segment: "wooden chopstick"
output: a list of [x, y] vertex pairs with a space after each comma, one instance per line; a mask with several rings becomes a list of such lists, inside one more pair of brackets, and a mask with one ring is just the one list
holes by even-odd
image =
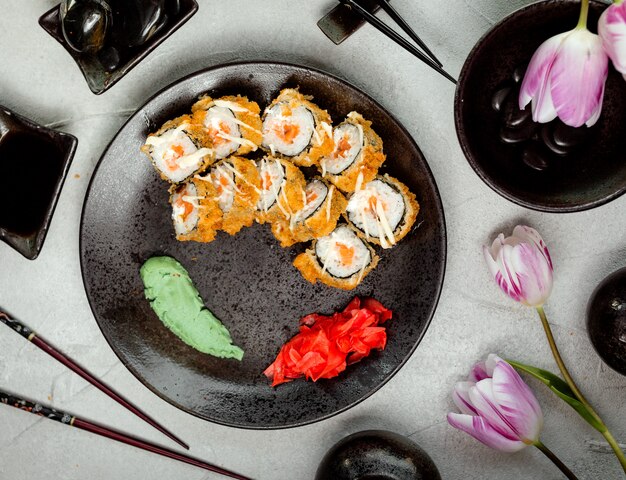
[[123, 433], [91, 422], [41, 404], [19, 398], [0, 390], [0, 402], [13, 407], [71, 426], [84, 430], [154, 453], [210, 471], [239, 480], [252, 480], [252, 479], [194, 458], [128, 435]]
[[389, 2], [389, 0], [376, 0], [377, 4], [406, 32], [409, 37], [415, 41], [424, 51], [439, 67], [443, 67], [443, 65], [434, 54], [421, 39], [410, 26], [401, 16]]
[[6, 313], [0, 310], [0, 323], [4, 324], [16, 332], [55, 359], [70, 369], [124, 407], [168, 437], [184, 448], [189, 449], [188, 445], [133, 404], [71, 359], [49, 344], [29, 328], [17, 320], [11, 317]]
[[411, 44], [405, 39], [383, 22], [366, 10], [353, 0], [337, 0], [341, 3], [349, 7], [364, 18], [369, 23], [383, 33], [389, 38], [401, 46], [454, 84], [458, 83], [455, 79], [429, 57]]

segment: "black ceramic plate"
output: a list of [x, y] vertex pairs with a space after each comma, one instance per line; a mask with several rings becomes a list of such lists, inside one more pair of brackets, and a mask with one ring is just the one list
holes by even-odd
[[[405, 129], [374, 100], [342, 80], [316, 70], [284, 64], [264, 63], [243, 63], [217, 67], [191, 75], [161, 91], [131, 117], [106, 150], [93, 177], [84, 206], [81, 230], [81, 265], [87, 294], [94, 314], [107, 340], [125, 365], [150, 389], [176, 406], [205, 419], [232, 426], [252, 428], [276, 428], [300, 425], [323, 419], [351, 407], [377, 390], [404, 364], [419, 343], [433, 315], [443, 281], [446, 245], [443, 212], [436, 185], [424, 157]], [[187, 112], [199, 95], [207, 92], [214, 96], [241, 93], [265, 106], [283, 87], [299, 85], [303, 93], [309, 94], [339, 122], [354, 109], [373, 121], [373, 126], [383, 139], [388, 157], [384, 170], [404, 181], [417, 196], [421, 206], [417, 227], [396, 248], [383, 252], [380, 264], [355, 291], [346, 292], [306, 282], [291, 263], [302, 248], [281, 249], [267, 225], [254, 225], [233, 237], [221, 233], [213, 243], [203, 244], [176, 241], [171, 227], [167, 188], [139, 149], [148, 134], [167, 120]], [[262, 372], [273, 361], [282, 344], [298, 332], [298, 319], [311, 312], [330, 314], [345, 307], [354, 295], [372, 296], [393, 310], [394, 317], [388, 325], [388, 348], [350, 367], [338, 378], [315, 383], [299, 380], [272, 389]], [[144, 298], [139, 268], [150, 256], [166, 254], [176, 258], [186, 267], [207, 305], [230, 330], [235, 342], [245, 350], [244, 361], [222, 360], [200, 353], [184, 344], [163, 326]]]
[[122, 60], [119, 66], [111, 70], [107, 70], [95, 57], [78, 53], [69, 46], [63, 35], [60, 18], [60, 4], [42, 15], [39, 20], [41, 27], [65, 48], [72, 57], [80, 69], [91, 91], [97, 95], [101, 94], [112, 86], [124, 76], [173, 33], [188, 21], [198, 10], [197, 0], [180, 0], [179, 12], [157, 33], [143, 45], [131, 48], [122, 55]]
[[[468, 56], [459, 78], [455, 102], [455, 121], [459, 141], [470, 164], [483, 181], [504, 197], [523, 206], [547, 212], [572, 212], [596, 207], [612, 200], [626, 192], [626, 163], [624, 159], [626, 140], [622, 126], [626, 124], [626, 85], [621, 75], [611, 66], [606, 86], [602, 115], [595, 126], [574, 129], [557, 120], [544, 125], [535, 124], [530, 117], [530, 104], [526, 115], [519, 110], [517, 102], [520, 81], [535, 50], [549, 37], [573, 29], [577, 23], [580, 9], [579, 0], [555, 0], [536, 3], [515, 12], [493, 27], [477, 44]], [[597, 19], [608, 4], [592, 0], [588, 24], [591, 31], [596, 32]], [[503, 100], [496, 96], [511, 88], [509, 95]], [[496, 111], [497, 104], [501, 105], [500, 111]]]

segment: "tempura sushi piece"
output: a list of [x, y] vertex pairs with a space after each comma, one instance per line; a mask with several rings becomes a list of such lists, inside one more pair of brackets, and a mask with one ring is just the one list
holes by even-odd
[[313, 178], [305, 187], [306, 205], [288, 219], [278, 220], [272, 223], [272, 231], [275, 237], [279, 240], [282, 247], [288, 247], [299, 242], [305, 242], [328, 235], [334, 230], [341, 215], [345, 210], [347, 202], [342, 193], [338, 191], [334, 185], [330, 185], [319, 178]]
[[256, 207], [261, 193], [260, 176], [254, 161], [239, 157], [232, 156], [217, 163], [211, 168], [209, 175], [201, 178], [206, 181], [211, 181], [216, 193], [219, 209], [222, 215], [220, 229], [232, 235], [238, 233], [242, 228], [251, 226], [256, 216]]
[[384, 248], [390, 248], [407, 235], [415, 223], [419, 209], [419, 205], [414, 194], [402, 183], [389, 175], [378, 176], [350, 196], [345, 216], [348, 221], [363, 238]]
[[320, 160], [319, 169], [323, 176], [344, 192], [349, 193], [353, 192], [359, 184], [367, 183], [372, 180], [385, 160], [382, 140], [371, 127], [371, 122], [366, 120], [358, 112], [350, 112], [345, 120], [333, 130], [334, 149], [331, 153]]
[[211, 183], [194, 178], [185, 183], [172, 186], [170, 190], [170, 202], [172, 206], [172, 218], [177, 240], [185, 241], [210, 242], [214, 240], [221, 221], [222, 214], [219, 208], [215, 188]]
[[375, 268], [379, 260], [371, 246], [363, 240], [348, 225], [340, 225], [329, 235], [314, 241], [312, 248], [297, 256], [293, 263], [307, 281], [314, 284], [318, 280], [329, 286], [345, 290], [353, 290], [371, 270]]
[[172, 183], [181, 183], [191, 176], [204, 170], [215, 161], [215, 153], [211, 146], [211, 141], [201, 128], [193, 124], [192, 117], [185, 115], [165, 123], [156, 133], [149, 135], [141, 149], [150, 159], [162, 178]]
[[331, 119], [329, 114], [311, 102], [312, 97], [303, 96], [297, 89], [283, 89], [279, 95], [266, 109], [263, 116], [263, 148], [274, 156], [281, 156], [290, 160], [296, 165], [305, 167], [319, 164], [319, 159], [330, 154], [334, 146], [332, 135]]
[[302, 209], [307, 201], [305, 192], [306, 182], [305, 178], [300, 169], [288, 161], [267, 156], [256, 163], [260, 178], [261, 192], [257, 207], [257, 213], [256, 220], [260, 223], [272, 222], [280, 220], [289, 220], [294, 214]]
[[209, 96], [204, 96], [192, 106], [193, 117], [194, 123], [202, 126], [211, 140], [217, 159], [223, 159], [233, 154], [242, 155], [257, 150], [262, 141], [262, 125], [260, 117], [260, 109], [257, 103], [250, 101], [245, 97], [238, 96], [226, 96], [215, 100]]

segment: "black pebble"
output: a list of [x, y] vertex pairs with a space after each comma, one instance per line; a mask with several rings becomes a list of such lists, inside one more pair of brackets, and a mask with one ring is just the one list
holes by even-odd
[[82, 53], [93, 53], [99, 51], [105, 44], [112, 21], [112, 13], [107, 2], [103, 0], [65, 0], [61, 8], [62, 31], [65, 39], [71, 48]]

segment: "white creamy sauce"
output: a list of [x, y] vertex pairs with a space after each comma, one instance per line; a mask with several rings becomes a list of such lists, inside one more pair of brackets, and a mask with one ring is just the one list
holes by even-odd
[[[281, 102], [267, 109], [263, 124], [263, 144], [267, 149], [271, 146], [280, 153], [287, 156], [296, 156], [306, 149], [310, 144], [315, 131], [315, 121], [313, 115], [310, 110], [303, 106], [299, 106], [291, 108]], [[294, 135], [289, 130], [297, 130]]]
[[235, 182], [234, 174], [225, 168], [225, 165], [219, 165], [211, 169], [211, 180], [217, 192], [217, 199], [220, 209], [225, 213], [229, 211], [232, 207], [237, 189]]
[[266, 159], [263, 159], [256, 163], [261, 179], [261, 194], [256, 209], [267, 212], [272, 207], [277, 200], [285, 180], [285, 173], [284, 168], [280, 162]]
[[[193, 183], [187, 183], [184, 187], [180, 188], [172, 195], [172, 217], [176, 234], [179, 235], [184, 235], [189, 233], [195, 229], [199, 220], [197, 200], [201, 199], [197, 194], [197, 189]], [[186, 208], [185, 203], [192, 205], [193, 207], [190, 213], [185, 217]]]
[[338, 175], [352, 165], [357, 159], [363, 148], [363, 132], [361, 126], [348, 123], [344, 123], [335, 128], [333, 135], [335, 146], [334, 150], [330, 156], [324, 158], [321, 162], [324, 171], [334, 175]]
[[328, 188], [322, 181], [315, 179], [308, 183], [305, 189], [304, 194], [305, 203], [304, 207], [293, 216], [293, 222], [300, 222], [305, 220], [312, 216], [324, 202], [328, 194]]
[[362, 272], [371, 262], [371, 255], [370, 251], [360, 238], [351, 230], [347, 226], [343, 225], [336, 228], [330, 235], [318, 239], [316, 243], [316, 255], [324, 271], [337, 278], [348, 278], [360, 271]]
[[208, 130], [210, 136], [218, 159], [226, 158], [233, 153], [239, 148], [239, 143], [235, 141], [241, 137], [240, 129], [237, 123], [235, 115], [231, 109], [215, 105], [209, 108], [206, 112], [204, 119], [204, 125]]

